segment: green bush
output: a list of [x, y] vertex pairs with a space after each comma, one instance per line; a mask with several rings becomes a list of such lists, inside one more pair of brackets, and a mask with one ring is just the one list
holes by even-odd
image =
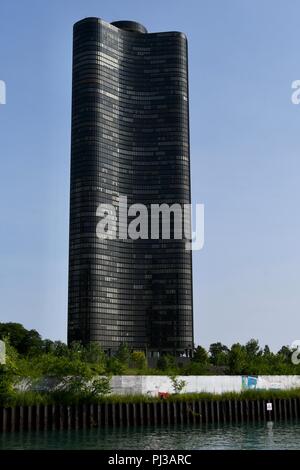
[[130, 349], [126, 343], [122, 343], [119, 347], [117, 352], [116, 355], [116, 360], [117, 358], [119, 362], [124, 365], [125, 368], [129, 367], [129, 366], [131, 355]]
[[107, 362], [106, 371], [114, 375], [121, 375], [125, 373], [126, 369], [126, 367], [124, 363], [120, 361], [117, 357], [112, 357], [107, 360]]
[[174, 390], [174, 394], [178, 394], [183, 390], [186, 385], [186, 381], [179, 379], [176, 376], [172, 375], [168, 377], [171, 380], [173, 389]]
[[[101, 393], [89, 394], [68, 394], [59, 392], [53, 393], [49, 393], [31, 392], [16, 392], [7, 405], [12, 406], [45, 404], [64, 404], [68, 405], [82, 403], [145, 403], [160, 402], [162, 398], [145, 395], [121, 395]], [[300, 389], [293, 389], [291, 390], [265, 390], [267, 391], [251, 390], [245, 391], [241, 393], [224, 393], [219, 395], [208, 393], [189, 393], [173, 394], [163, 400], [173, 402], [189, 402], [203, 400], [212, 401], [235, 400], [258, 400], [287, 399], [300, 398]]]
[[110, 378], [106, 377], [97, 377], [92, 379], [88, 381], [81, 376], [78, 377], [74, 376], [64, 378], [57, 389], [49, 394], [52, 395], [55, 402], [65, 403], [84, 402], [92, 402], [111, 392], [110, 382]]
[[191, 362], [195, 363], [200, 364], [203, 366], [207, 366], [209, 363], [209, 356], [207, 352], [203, 347], [199, 346], [198, 345], [194, 352], [194, 355]]
[[13, 397], [15, 393], [14, 387], [16, 382], [18, 379], [17, 363], [17, 359], [18, 355], [15, 349], [10, 343], [8, 337], [2, 337], [5, 342], [6, 351], [5, 360], [5, 364], [0, 364], [0, 405], [4, 405], [10, 401]]
[[176, 365], [176, 362], [175, 357], [169, 354], [164, 354], [160, 356], [158, 360], [157, 367], [159, 369], [166, 372], [166, 371], [173, 372], [178, 371], [178, 369]]
[[138, 369], [138, 370], [142, 370], [146, 368], [147, 364], [146, 358], [144, 352], [140, 351], [133, 351], [131, 355], [131, 359], [132, 367]]
[[[54, 402], [61, 400], [103, 400], [106, 392], [101, 378], [98, 383], [96, 377], [108, 375], [137, 374], [157, 375], [161, 374], [170, 376], [187, 375], [227, 374], [236, 375], [300, 375], [300, 365], [294, 365], [291, 361], [292, 352], [289, 347], [284, 346], [276, 353], [272, 352], [267, 345], [261, 348], [257, 340], [252, 339], [244, 345], [234, 344], [230, 349], [220, 342], [211, 344], [208, 353], [203, 347], [199, 346], [194, 350], [194, 358], [182, 365], [176, 365], [176, 358], [169, 354], [161, 355], [158, 361], [157, 369], [150, 369], [147, 365], [145, 354], [140, 351], [131, 352], [127, 344], [121, 344], [115, 356], [109, 358], [98, 343], [93, 342], [85, 346], [78, 342], [74, 342], [68, 346], [60, 341], [43, 340], [35, 330], [26, 330], [22, 325], [14, 323], [0, 323], [0, 338], [6, 342], [6, 364], [0, 367], [0, 403], [5, 404], [11, 403], [15, 400], [36, 400]], [[24, 378], [32, 380], [37, 380], [45, 376], [61, 378], [73, 377], [73, 384], [68, 391], [56, 390], [56, 395], [37, 392], [17, 392], [14, 387], [17, 382]], [[82, 384], [94, 380], [94, 386], [87, 391]]]
[[10, 399], [14, 394], [14, 374], [4, 365], [0, 365], [0, 405], [5, 405]]

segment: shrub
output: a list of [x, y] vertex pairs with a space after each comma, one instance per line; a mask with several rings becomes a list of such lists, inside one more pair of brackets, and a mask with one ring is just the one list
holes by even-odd
[[106, 368], [107, 372], [108, 372], [114, 375], [121, 375], [125, 372], [126, 368], [125, 364], [122, 362], [116, 357], [112, 357], [108, 359]]
[[110, 393], [111, 392], [110, 381], [110, 377], [96, 377], [88, 381], [80, 376], [73, 376], [64, 378], [57, 388], [52, 394], [55, 401], [65, 402], [69, 403], [76, 402], [87, 402], [92, 401]]
[[7, 405], [15, 393], [14, 388], [17, 378], [17, 369], [16, 364], [18, 355], [14, 347], [10, 343], [7, 337], [2, 339], [5, 340], [6, 355], [5, 353], [5, 364], [0, 364], [0, 405]]
[[146, 359], [144, 352], [140, 351], [134, 351], [133, 353], [132, 351], [131, 358], [132, 366], [137, 369], [140, 370], [145, 369], [147, 364]]
[[158, 358], [157, 368], [163, 371], [173, 371], [177, 370], [176, 364], [175, 357], [169, 354], [165, 354], [161, 356]]
[[0, 405], [3, 405], [7, 404], [14, 393], [14, 374], [10, 371], [8, 367], [4, 365], [0, 365]]
[[169, 376], [170, 381], [171, 379], [173, 390], [174, 390], [174, 394], [178, 394], [183, 390], [186, 385], [186, 381], [178, 379], [176, 376]]
[[128, 367], [129, 365], [131, 354], [131, 353], [127, 344], [126, 343], [122, 343], [119, 347], [117, 352], [116, 357], [125, 367]]
[[194, 351], [194, 355], [192, 359], [192, 362], [205, 366], [209, 364], [209, 357], [207, 352], [203, 347], [199, 346], [198, 346], [197, 347]]

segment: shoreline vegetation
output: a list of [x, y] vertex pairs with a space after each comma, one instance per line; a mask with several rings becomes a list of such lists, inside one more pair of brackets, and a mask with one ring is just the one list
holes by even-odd
[[165, 398], [137, 394], [129, 395], [124, 395], [110, 394], [98, 396], [85, 396], [51, 392], [18, 392], [13, 395], [7, 403], [0, 405], [6, 408], [10, 407], [23, 406], [48, 405], [79, 405], [86, 404], [90, 405], [95, 404], [123, 404], [158, 403], [169, 402], [169, 403], [201, 401], [214, 402], [235, 401], [259, 401], [300, 399], [300, 389], [280, 390], [271, 390], [248, 390], [240, 393], [228, 392], [222, 394], [202, 393], [182, 393], [178, 394], [174, 393]]
[[143, 396], [107, 396], [94, 402], [56, 403], [13, 404], [9, 407], [0, 407], [0, 433], [24, 431], [39, 431], [73, 429], [109, 428], [136, 427], [170, 425], [174, 426], [187, 424], [197, 425], [238, 423], [247, 425], [256, 422], [285, 422], [289, 420], [298, 421], [300, 414], [300, 390], [290, 390], [282, 392], [262, 392], [254, 391], [237, 394], [210, 395], [204, 394], [196, 394], [170, 395], [167, 399], [150, 398]]
[[[274, 354], [268, 346], [261, 348], [257, 340], [251, 339], [245, 346], [237, 343], [228, 348], [220, 343], [212, 344], [207, 352], [201, 345], [195, 348], [193, 358], [181, 365], [172, 355], [165, 355], [160, 357], [155, 368], [148, 367], [144, 351], [133, 351], [125, 344], [121, 344], [115, 356], [107, 356], [99, 344], [91, 343], [85, 346], [76, 342], [68, 346], [60, 341], [43, 340], [37, 331], [25, 329], [20, 323], [0, 323], [0, 339], [6, 343], [5, 363], [0, 365], [0, 406], [6, 406], [61, 403], [65, 404], [88, 403], [127, 403], [169, 401], [239, 399], [300, 398], [300, 390], [296, 389], [282, 391], [276, 390], [249, 390], [239, 394], [227, 393], [222, 395], [182, 393], [176, 376], [196, 375], [300, 375], [300, 365], [293, 364], [291, 358], [293, 352], [286, 345]], [[111, 394], [110, 378], [115, 375], [166, 375], [173, 379], [174, 393], [163, 398], [141, 395], [115, 395]], [[17, 385], [26, 379], [32, 383], [45, 377], [61, 379], [58, 387], [50, 391], [31, 390], [23, 391]]]

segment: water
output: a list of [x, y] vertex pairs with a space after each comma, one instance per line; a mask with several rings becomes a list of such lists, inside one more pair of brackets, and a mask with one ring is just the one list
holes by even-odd
[[292, 421], [274, 423], [223, 425], [210, 425], [204, 426], [194, 425], [151, 427], [139, 427], [78, 430], [23, 432], [8, 433], [0, 435], [0, 449], [96, 449], [117, 450], [134, 449], [165, 450], [236, 449], [300, 449], [300, 422]]

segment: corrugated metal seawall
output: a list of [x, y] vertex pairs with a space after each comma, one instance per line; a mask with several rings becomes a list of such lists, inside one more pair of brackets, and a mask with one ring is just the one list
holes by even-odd
[[[282, 399], [275, 399], [267, 400], [202, 400], [180, 401], [161, 400], [156, 402], [134, 403], [123, 403], [80, 405], [51, 405], [19, 406], [11, 408], [0, 408], [0, 432], [7, 432], [23, 430], [64, 429], [76, 429], [111, 426], [115, 427], [124, 426], [145, 426], [150, 425], [155, 426], [176, 424], [241, 423], [267, 421], [278, 421], [290, 419], [297, 419], [300, 415], [300, 398]], [[267, 407], [268, 403], [272, 404], [272, 411], [268, 411]]]

